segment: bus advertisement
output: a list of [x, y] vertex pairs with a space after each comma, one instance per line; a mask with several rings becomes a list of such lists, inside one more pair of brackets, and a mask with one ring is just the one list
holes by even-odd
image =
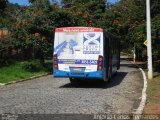
[[[79, 78], [85, 79], [86, 78], [98, 79], [102, 79], [106, 81], [109, 80], [108, 71], [107, 64], [110, 66], [107, 62], [110, 62], [106, 59], [109, 59], [103, 54], [107, 54], [105, 45], [106, 43], [104, 42], [105, 38], [104, 36], [104, 32], [102, 28], [84, 27], [66, 27], [62, 28], [56, 28], [55, 31], [54, 43], [53, 58], [54, 65], [53, 66], [53, 76], [56, 77], [66, 77], [70, 78], [71, 81], [74, 81], [74, 79]], [[113, 68], [113, 66], [110, 67]]]

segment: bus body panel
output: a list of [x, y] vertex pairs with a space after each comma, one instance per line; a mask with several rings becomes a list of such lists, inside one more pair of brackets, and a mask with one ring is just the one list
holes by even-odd
[[97, 78], [100, 78], [99, 73], [99, 72], [97, 72], [97, 68], [98, 59], [99, 55], [103, 56], [103, 29], [99, 28], [83, 27], [67, 27], [65, 28], [58, 28], [55, 30], [54, 49], [54, 55], [57, 55], [58, 63], [58, 70], [54, 70], [54, 77], [96, 77], [94, 74], [96, 71]]
[[[56, 56], [56, 62], [54, 58], [54, 63], [53, 68], [56, 64], [57, 65], [55, 69], [53, 69], [53, 76], [56, 77], [60, 77], [79, 78], [103, 79], [103, 80], [107, 81], [109, 78], [109, 74], [113, 74], [115, 72], [119, 69], [120, 59], [120, 55], [118, 39], [115, 39], [112, 35], [107, 33], [100, 28], [86, 27], [65, 27], [63, 28], [56, 28], [55, 32], [54, 45], [54, 50], [53, 55]], [[102, 69], [98, 69], [101, 62], [98, 58], [102, 58]]]

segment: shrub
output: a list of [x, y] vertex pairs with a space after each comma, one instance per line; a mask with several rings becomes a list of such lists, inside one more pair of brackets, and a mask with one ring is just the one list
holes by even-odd
[[43, 69], [43, 67], [39, 60], [31, 60], [29, 61], [24, 63], [23, 65], [23, 69], [24, 69], [30, 72], [35, 72], [39, 71]]

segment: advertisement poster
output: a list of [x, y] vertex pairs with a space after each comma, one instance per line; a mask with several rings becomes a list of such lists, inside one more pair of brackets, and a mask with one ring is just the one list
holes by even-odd
[[54, 47], [54, 54], [57, 54], [58, 58], [58, 62], [59, 70], [68, 71], [69, 71], [69, 67], [86, 67], [86, 72], [92, 71], [96, 71], [97, 67], [97, 63], [98, 57], [99, 55], [103, 55], [103, 30], [100, 28], [82, 27], [68, 27], [64, 28], [57, 28], [55, 32]]

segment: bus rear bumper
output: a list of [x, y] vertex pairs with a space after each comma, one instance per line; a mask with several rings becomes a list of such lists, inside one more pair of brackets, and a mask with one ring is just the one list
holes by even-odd
[[86, 72], [82, 73], [74, 73], [58, 70], [54, 70], [53, 72], [53, 76], [56, 77], [62, 77], [77, 78], [87, 78], [85, 79], [89, 78], [87, 79], [92, 78], [99, 79], [103, 79], [103, 71], [88, 72], [84, 73]]
[[53, 76], [56, 77], [68, 77], [69, 73], [68, 75], [68, 72], [63, 71], [59, 70], [54, 70], [53, 72]]
[[87, 75], [88, 73], [87, 78], [89, 78], [102, 79], [103, 79], [103, 72], [101, 71], [97, 71], [95, 72], [88, 72]]

